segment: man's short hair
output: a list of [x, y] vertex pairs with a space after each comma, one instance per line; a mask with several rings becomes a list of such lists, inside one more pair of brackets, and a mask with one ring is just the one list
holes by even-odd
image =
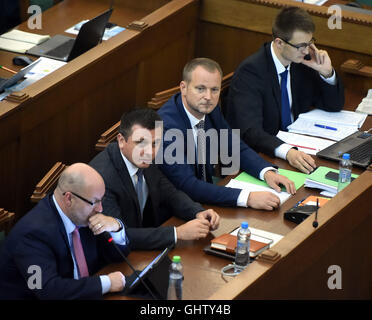
[[219, 64], [215, 61], [211, 59], [207, 58], [195, 58], [187, 63], [183, 69], [182, 80], [186, 82], [190, 82], [191, 80], [191, 74], [195, 69], [196, 67], [201, 66], [207, 71], [212, 73], [218, 70], [222, 78], [223, 74], [222, 70]]
[[315, 25], [313, 22], [311, 17], [308, 12], [301, 8], [297, 7], [284, 7], [280, 12], [275, 19], [272, 29], [272, 33], [274, 38], [279, 38], [288, 41], [292, 38], [294, 31], [298, 30], [307, 33], [314, 33], [315, 29]]
[[138, 108], [138, 107], [122, 115], [121, 120], [120, 126], [118, 131], [122, 134], [126, 141], [130, 137], [132, 133], [132, 129], [133, 125], [139, 125], [146, 129], [151, 130], [155, 129], [155, 121], [161, 121], [160, 117], [153, 109], [147, 108]]

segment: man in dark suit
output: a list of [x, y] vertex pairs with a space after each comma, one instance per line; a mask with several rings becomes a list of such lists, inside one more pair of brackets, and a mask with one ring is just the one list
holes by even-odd
[[[103, 177], [107, 189], [103, 204], [105, 214], [119, 218], [125, 223], [131, 249], [159, 249], [174, 245], [179, 240], [192, 240], [206, 237], [210, 229], [216, 229], [219, 224], [219, 216], [214, 210], [205, 210], [200, 204], [193, 201], [183, 192], [176, 189], [152, 162], [158, 152], [162, 138], [162, 128], [155, 123], [161, 120], [155, 111], [147, 108], [133, 110], [122, 116], [117, 141], [108, 146], [91, 161], [90, 165], [96, 169]], [[189, 222], [176, 227], [160, 225], [173, 215]]]
[[316, 48], [313, 36], [315, 26], [309, 14], [301, 8], [293, 7], [287, 7], [280, 12], [273, 25], [273, 41], [265, 44], [259, 51], [242, 62], [235, 72], [230, 86], [227, 100], [226, 119], [232, 127], [240, 129], [242, 139], [257, 152], [261, 152], [287, 160], [293, 166], [306, 173], [310, 173], [316, 167], [315, 162], [311, 156], [297, 150], [276, 137], [279, 130], [287, 131], [287, 126], [297, 119], [298, 115], [309, 111], [314, 107], [329, 111], [340, 111], [344, 104], [344, 92], [341, 80], [336, 73], [327, 52]]
[[123, 261], [121, 257], [112, 245], [107, 242], [102, 233], [106, 231], [110, 233], [113, 239], [124, 254], [129, 254], [126, 245], [125, 231], [120, 221], [102, 214], [102, 198], [105, 192], [104, 182], [101, 176], [92, 168], [85, 164], [79, 163], [70, 166], [62, 173], [54, 193], [48, 195], [43, 199], [15, 225], [8, 236], [0, 254], [0, 299], [98, 299], [108, 292], [118, 292], [122, 290], [125, 284], [125, 278], [121, 272], [114, 272], [107, 275], [97, 276], [93, 275], [108, 263]]
[[[270, 192], [251, 192], [244, 190], [220, 186], [212, 184], [213, 166], [219, 160], [226, 166], [231, 165], [227, 174], [233, 174], [238, 172], [240, 168], [252, 175], [265, 181], [274, 189], [280, 193], [280, 184], [284, 185], [287, 191], [294, 194], [295, 190], [293, 182], [281, 175], [277, 174], [276, 169], [240, 140], [239, 135], [234, 134], [223, 117], [218, 106], [222, 76], [221, 68], [215, 61], [205, 58], [192, 59], [184, 68], [183, 79], [180, 84], [181, 93], [174, 95], [158, 112], [164, 123], [164, 159], [161, 169], [170, 180], [179, 188], [188, 194], [193, 200], [205, 203], [212, 203], [225, 206], [239, 206], [270, 210], [279, 206], [280, 202], [278, 197]], [[201, 135], [211, 135], [212, 139], [201, 138]], [[174, 149], [175, 153], [168, 151]], [[191, 151], [195, 152], [193, 157]], [[230, 154], [230, 158], [225, 156]], [[229, 164], [227, 160], [232, 160]]]

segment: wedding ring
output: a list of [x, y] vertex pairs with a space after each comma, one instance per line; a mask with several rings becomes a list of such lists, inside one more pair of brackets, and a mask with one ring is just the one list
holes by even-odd
[[101, 228], [102, 225], [99, 223], [97, 225], [98, 230], [100, 228]]

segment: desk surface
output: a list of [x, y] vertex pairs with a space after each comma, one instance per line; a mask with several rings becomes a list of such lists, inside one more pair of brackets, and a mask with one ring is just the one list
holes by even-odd
[[[184, 299], [206, 299], [212, 296], [215, 292], [233, 279], [230, 277], [223, 277], [220, 272], [221, 268], [231, 262], [229, 260], [209, 255], [203, 252], [203, 248], [209, 244], [213, 237], [210, 233], [207, 238], [196, 241], [180, 241], [168, 256], [181, 255], [184, 268], [184, 274], [185, 278], [183, 295]], [[300, 200], [310, 195], [319, 195], [318, 190], [301, 187], [294, 196], [287, 200], [280, 208], [273, 211], [256, 210], [248, 208], [227, 208], [205, 205], [204, 208], [212, 208], [219, 213], [223, 221], [221, 222], [219, 233], [229, 232], [233, 229], [233, 225], [238, 226], [241, 221], [249, 221], [249, 226], [280, 234], [285, 236], [298, 225], [284, 219], [284, 212], [293, 206]], [[142, 270], [158, 253], [158, 251], [134, 251], [128, 257], [137, 270]], [[126, 263], [107, 266], [99, 273], [102, 274], [119, 270], [127, 275], [132, 273]], [[263, 157], [282, 168], [294, 170], [286, 162], [280, 159], [273, 159], [266, 156]], [[327, 166], [337, 168], [338, 163], [317, 158], [317, 165]], [[164, 224], [167, 225], [178, 225], [183, 223], [180, 219], [173, 217]], [[363, 129], [372, 127], [372, 118], [370, 115], [364, 124]], [[127, 299], [129, 298], [113, 294], [107, 296], [107, 299]], [[361, 174], [364, 171], [358, 168], [354, 168], [352, 172]], [[228, 183], [228, 177], [219, 183], [224, 184]]]

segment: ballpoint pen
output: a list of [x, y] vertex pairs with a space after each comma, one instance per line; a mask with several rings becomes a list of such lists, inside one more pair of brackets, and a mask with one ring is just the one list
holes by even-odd
[[318, 124], [314, 124], [314, 126], [325, 129], [337, 131], [337, 128], [324, 125]]
[[292, 144], [288, 144], [294, 146], [295, 147], [308, 149], [313, 150], [318, 150], [315, 148], [304, 146]]

